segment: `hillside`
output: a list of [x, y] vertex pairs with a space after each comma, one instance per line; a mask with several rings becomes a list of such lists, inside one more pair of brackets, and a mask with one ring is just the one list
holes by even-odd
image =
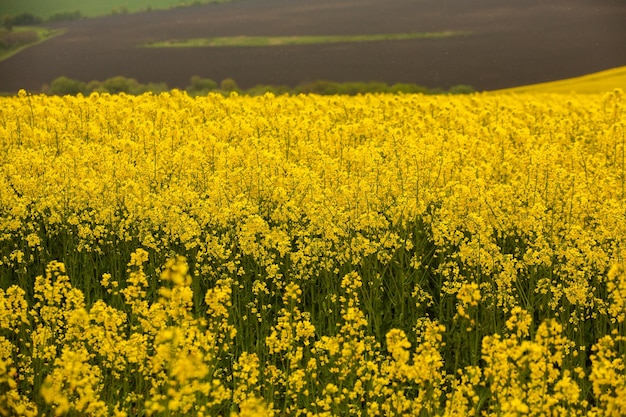
[[[241, 0], [222, 4], [209, 4], [171, 10], [113, 16], [47, 25], [51, 28], [65, 28], [64, 34], [25, 50], [0, 63], [0, 91], [37, 90], [57, 77], [64, 76], [84, 81], [101, 80], [120, 75], [134, 78], [143, 83], [164, 82], [173, 87], [184, 88], [193, 75], [220, 80], [233, 77], [242, 88], [263, 84], [292, 86], [320, 79], [340, 82], [355, 81], [408, 82], [432, 88], [468, 84], [479, 90], [493, 90], [569, 78], [626, 65], [626, 2], [577, 0], [525, 0], [504, 3], [493, 0], [425, 0], [421, 1], [403, 0]], [[217, 47], [143, 48], [147, 43], [235, 37], [286, 37], [345, 36], [352, 40], [363, 36], [384, 38], [389, 34], [455, 32], [464, 36], [383, 40], [372, 42], [350, 41], [324, 44]]]

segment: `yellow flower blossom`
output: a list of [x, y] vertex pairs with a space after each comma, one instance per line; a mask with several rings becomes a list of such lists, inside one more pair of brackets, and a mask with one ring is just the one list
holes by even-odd
[[626, 102], [622, 89], [596, 95], [474, 94], [465, 96], [368, 94], [357, 96], [280, 95], [249, 96], [212, 94], [194, 98], [181, 91], [136, 96], [103, 94], [62, 98], [26, 93], [0, 100], [0, 217], [0, 415], [239, 415], [336, 416], [341, 415], [510, 416], [529, 415], [616, 416], [626, 414], [625, 350], [626, 280], [624, 271], [626, 178]]

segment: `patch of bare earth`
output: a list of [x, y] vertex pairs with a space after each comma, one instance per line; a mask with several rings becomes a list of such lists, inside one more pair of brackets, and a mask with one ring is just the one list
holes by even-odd
[[[234, 78], [243, 89], [259, 84], [294, 85], [311, 80], [407, 82], [433, 87], [447, 87], [458, 84], [469, 84], [479, 89], [494, 89], [571, 77], [626, 64], [626, 2], [617, 0], [405, 0], [239, 0], [231, 3], [197, 6], [189, 8], [110, 17], [66, 23], [66, 33], [22, 52], [0, 63], [0, 91], [34, 90], [62, 75], [85, 81], [100, 80], [119, 75], [136, 78], [139, 82], [165, 82], [171, 87], [184, 88], [192, 75], [215, 79]], [[136, 46], [150, 41], [225, 36], [354, 35], [437, 31], [464, 31], [472, 33], [462, 37], [309, 45], [258, 47], [192, 48], [140, 48]]]

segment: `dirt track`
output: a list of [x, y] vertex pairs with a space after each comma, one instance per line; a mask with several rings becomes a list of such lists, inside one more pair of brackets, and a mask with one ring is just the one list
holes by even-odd
[[[626, 64], [626, 0], [265, 0], [240, 0], [232, 3], [198, 6], [177, 10], [110, 17], [66, 23], [67, 33], [30, 48], [0, 63], [0, 91], [39, 90], [42, 85], [61, 75], [86, 81], [121, 75], [135, 78], [141, 82], [165, 82], [171, 87], [185, 88], [193, 74], [219, 80], [232, 76], [244, 89], [259, 84], [284, 84], [293, 86], [310, 80], [409, 82], [432, 87], [447, 87], [458, 84], [470, 84], [481, 90], [507, 87], [570, 77]], [[268, 47], [150, 49], [135, 46], [150, 41], [181, 38], [246, 35], [330, 35], [427, 31], [469, 31], [470, 35], [456, 38]]]

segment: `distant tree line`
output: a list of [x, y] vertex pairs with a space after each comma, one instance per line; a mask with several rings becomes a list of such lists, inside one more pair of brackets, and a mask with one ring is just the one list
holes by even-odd
[[52, 81], [49, 85], [44, 85], [41, 90], [43, 93], [53, 95], [74, 95], [81, 94], [86, 95], [93, 92], [114, 94], [123, 93], [138, 95], [147, 92], [162, 92], [170, 90], [165, 83], [158, 83], [140, 84], [136, 79], [120, 76], [112, 77], [102, 81], [91, 81], [87, 83], [63, 76], [61, 76]]
[[46, 22], [67, 21], [78, 20], [84, 17], [78, 10], [74, 12], [70, 12], [56, 13], [45, 19], [30, 13], [23, 13], [12, 16], [8, 14], [2, 17], [2, 27], [10, 31], [13, 27], [20, 26], [31, 26], [40, 24]]
[[[73, 11], [71, 12], [59, 12], [51, 15], [44, 19], [31, 13], [27, 12], [14, 15], [6, 14], [2, 17], [2, 26], [6, 29], [10, 30], [15, 26], [27, 26], [40, 24], [46, 22], [51, 22], [72, 21], [90, 17], [84, 15], [79, 11]], [[129, 14], [128, 6], [122, 5], [117, 7], [113, 7], [108, 14], [112, 15]], [[202, 2], [197, 0], [177, 4], [170, 6], [170, 9], [180, 8], [198, 4], [202, 4]], [[149, 12], [153, 10], [151, 6], [147, 6], [143, 11]], [[213, 0], [213, 2], [218, 2], [229, 1], [231, 0]]]
[[[194, 96], [207, 94], [211, 92], [229, 94], [233, 92], [249, 95], [261, 95], [269, 92], [276, 95], [287, 94], [293, 95], [310, 93], [324, 95], [353, 95], [371, 93], [411, 93], [434, 94], [467, 94], [475, 92], [474, 87], [467, 85], [456, 85], [446, 90], [439, 88], [430, 88], [408, 83], [399, 83], [391, 85], [381, 82], [337, 82], [321, 80], [301, 84], [295, 87], [283, 86], [260, 85], [247, 89], [240, 89], [234, 79], [230, 78], [224, 79], [219, 83], [212, 79], [193, 76], [185, 90], [189, 94]], [[62, 76], [42, 88], [43, 93], [54, 95], [75, 95], [80, 94], [87, 95], [93, 92], [117, 94], [124, 93], [137, 95], [147, 92], [159, 93], [171, 90], [165, 83], [153, 83], [143, 84], [134, 79], [121, 76], [112, 77], [103, 81], [92, 81], [88, 83]]]
[[42, 19], [35, 16], [29, 13], [24, 13], [14, 16], [8, 15], [4, 15], [2, 19], [2, 24], [4, 28], [10, 31], [15, 26], [23, 26], [34, 25], [42, 23]]

